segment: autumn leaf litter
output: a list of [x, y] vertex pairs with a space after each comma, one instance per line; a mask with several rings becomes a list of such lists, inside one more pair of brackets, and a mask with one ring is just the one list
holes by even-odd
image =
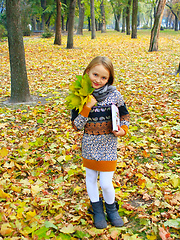
[[[25, 42], [26, 60], [29, 83], [32, 95], [47, 98], [45, 102], [34, 105], [1, 106], [0, 113], [0, 129], [1, 133], [0, 158], [0, 235], [1, 239], [133, 239], [161, 239], [162, 233], [174, 239], [180, 239], [179, 231], [180, 227], [180, 154], [179, 150], [180, 124], [180, 102], [179, 98], [180, 88], [179, 77], [169, 74], [176, 71], [178, 65], [180, 48], [173, 40], [178, 40], [179, 34], [169, 35], [161, 33], [158, 52], [148, 53], [149, 38], [148, 34], [141, 33], [137, 39], [131, 40], [129, 36], [112, 32], [103, 35], [99, 34], [95, 40], [91, 40], [88, 32], [81, 36], [74, 36], [74, 43], [77, 48], [70, 50], [65, 49], [67, 37], [63, 36], [63, 46], [53, 46], [53, 39], [29, 38]], [[92, 218], [87, 212], [89, 201], [85, 185], [85, 172], [81, 161], [80, 142], [83, 132], [74, 132], [71, 127], [70, 118], [70, 113], [65, 104], [69, 84], [74, 80], [76, 75], [80, 75], [91, 59], [98, 55], [108, 55], [115, 65], [116, 85], [124, 97], [131, 115], [131, 121], [130, 130], [127, 136], [118, 141], [118, 162], [114, 180], [117, 199], [120, 205], [119, 211], [126, 224], [121, 228], [112, 228], [109, 223], [106, 230], [98, 230], [93, 227]], [[2, 56], [1, 77], [1, 104], [10, 94], [10, 81], [8, 52], [7, 43], [0, 43]]]

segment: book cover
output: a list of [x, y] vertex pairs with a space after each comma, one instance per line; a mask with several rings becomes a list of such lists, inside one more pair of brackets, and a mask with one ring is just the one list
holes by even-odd
[[118, 131], [118, 124], [120, 127], [120, 123], [119, 112], [118, 107], [116, 105], [112, 104], [111, 106], [112, 120], [112, 127], [113, 131]]

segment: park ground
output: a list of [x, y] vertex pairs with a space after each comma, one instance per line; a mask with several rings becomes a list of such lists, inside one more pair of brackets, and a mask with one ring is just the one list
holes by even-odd
[[[160, 33], [159, 48], [158, 52], [148, 52], [150, 37], [150, 30], [139, 30], [137, 39], [133, 39], [122, 33], [109, 31], [105, 34], [97, 33], [96, 39], [92, 40], [89, 32], [85, 32], [83, 36], [74, 35], [74, 49], [66, 49], [67, 36], [62, 36], [62, 46], [54, 45], [54, 38], [46, 39], [36, 36], [25, 37], [24, 40], [27, 71], [30, 91], [33, 96], [39, 99], [36, 104], [3, 105], [10, 95], [10, 72], [8, 48], [7, 41], [0, 42], [1, 67], [0, 72], [0, 132], [0, 239], [12, 239], [16, 240], [23, 239], [119, 239], [129, 240], [140, 239], [158, 240], [163, 239], [160, 235], [164, 234], [164, 239], [180, 239], [180, 141], [180, 77], [175, 75], [180, 59], [180, 33], [172, 30], [165, 30]], [[121, 228], [115, 228], [108, 224], [108, 229], [98, 230], [93, 227], [92, 216], [87, 214], [89, 203], [85, 185], [85, 171], [82, 165], [80, 140], [83, 132], [76, 132], [71, 128], [70, 113], [65, 104], [65, 97], [67, 96], [69, 84], [76, 79], [76, 75], [82, 74], [85, 67], [96, 55], [107, 56], [111, 58], [115, 68], [116, 86], [123, 96], [130, 113], [130, 124], [129, 133], [124, 137], [118, 139], [118, 161], [113, 183], [116, 191], [116, 198], [120, 206], [119, 212], [126, 224]]]

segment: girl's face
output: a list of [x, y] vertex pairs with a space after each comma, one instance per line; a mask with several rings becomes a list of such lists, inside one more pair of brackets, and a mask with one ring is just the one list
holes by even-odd
[[92, 83], [92, 87], [96, 89], [103, 87], [108, 81], [110, 76], [109, 70], [106, 68], [101, 64], [97, 65], [93, 67], [89, 70], [88, 69], [87, 73], [89, 76]]

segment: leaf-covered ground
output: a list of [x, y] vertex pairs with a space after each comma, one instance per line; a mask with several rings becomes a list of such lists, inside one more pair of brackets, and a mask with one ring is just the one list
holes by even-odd
[[[128, 240], [141, 239], [158, 240], [180, 239], [180, 105], [180, 77], [174, 75], [179, 63], [180, 43], [180, 32], [161, 32], [158, 52], [148, 53], [150, 31], [139, 31], [138, 38], [133, 40], [121, 33], [111, 32], [104, 34], [98, 33], [96, 40], [91, 40], [90, 33], [86, 32], [83, 36], [74, 36], [74, 49], [66, 50], [66, 36], [62, 36], [63, 46], [53, 46], [54, 39], [43, 39], [37, 36], [24, 38], [29, 85], [32, 95], [39, 96], [46, 98], [43, 103], [13, 106], [5, 106], [1, 104], [0, 115], [0, 233], [0, 239], [66, 239], [123, 239]], [[118, 149], [118, 161], [117, 168], [114, 178], [114, 184], [116, 191], [116, 198], [120, 205], [119, 211], [125, 223], [123, 228], [115, 228], [108, 224], [108, 229], [98, 230], [93, 227], [92, 216], [87, 214], [89, 203], [85, 185], [85, 172], [82, 164], [80, 146], [81, 132], [74, 132], [71, 127], [70, 114], [65, 105], [65, 98], [70, 82], [74, 80], [77, 74], [81, 74], [91, 59], [98, 55], [110, 56], [114, 64], [116, 77], [116, 85], [124, 97], [131, 115], [131, 123], [128, 135], [123, 138], [119, 138]], [[10, 96], [10, 78], [8, 49], [7, 42], [0, 42], [1, 63], [0, 76], [0, 83], [1, 103]]]

